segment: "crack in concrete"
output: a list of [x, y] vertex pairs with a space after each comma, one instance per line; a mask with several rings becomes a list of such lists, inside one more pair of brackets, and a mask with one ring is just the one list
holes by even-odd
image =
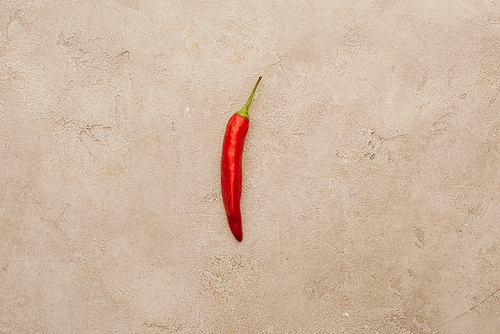
[[449, 321], [444, 325], [446, 325], [458, 319], [476, 308], [481, 305], [500, 291], [500, 288], [498, 288], [498, 289], [489, 295], [480, 302], [475, 305]]

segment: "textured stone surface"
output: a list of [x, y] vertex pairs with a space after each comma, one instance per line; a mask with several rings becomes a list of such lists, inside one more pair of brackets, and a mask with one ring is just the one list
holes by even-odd
[[[19, 333], [497, 333], [500, 326], [500, 2], [489, 0], [439, 1], [242, 1], [21, 0], [0, 2], [0, 333]], [[219, 168], [223, 131], [231, 114], [241, 108], [259, 74], [264, 76], [250, 110], [251, 124], [244, 151], [243, 242], [237, 244], [227, 227], [221, 201]]]

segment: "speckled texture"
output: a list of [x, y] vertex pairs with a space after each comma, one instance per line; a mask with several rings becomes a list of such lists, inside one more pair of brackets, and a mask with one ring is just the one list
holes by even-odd
[[[0, 2], [0, 333], [326, 333], [497, 334], [500, 327], [500, 2], [491, 0], [437, 1], [263, 1], [18, 0]], [[259, 74], [264, 76], [250, 109], [250, 127], [243, 156], [244, 172], [242, 207], [245, 241], [236, 243], [227, 225], [220, 192], [220, 153], [225, 125], [231, 114], [242, 107]]]

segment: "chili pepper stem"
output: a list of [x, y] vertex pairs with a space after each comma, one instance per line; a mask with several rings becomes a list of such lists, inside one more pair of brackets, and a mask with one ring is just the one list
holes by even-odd
[[249, 107], [252, 101], [253, 97], [258, 85], [260, 82], [262, 78], [262, 76], [260, 76], [257, 81], [246, 103], [242, 109], [235, 113], [247, 119], [249, 119], [248, 112]]

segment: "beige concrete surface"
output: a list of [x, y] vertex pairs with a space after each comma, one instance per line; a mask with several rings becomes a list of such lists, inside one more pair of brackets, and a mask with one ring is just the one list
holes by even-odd
[[[402, 0], [311, 1], [41, 0], [1, 0], [0, 13], [0, 333], [464, 333], [499, 334], [500, 327], [500, 2], [493, 0], [406, 1]], [[244, 242], [235, 242], [227, 225], [220, 193], [220, 154], [226, 122], [244, 103], [259, 74], [264, 76], [250, 110], [251, 123], [245, 146], [242, 208]]]

